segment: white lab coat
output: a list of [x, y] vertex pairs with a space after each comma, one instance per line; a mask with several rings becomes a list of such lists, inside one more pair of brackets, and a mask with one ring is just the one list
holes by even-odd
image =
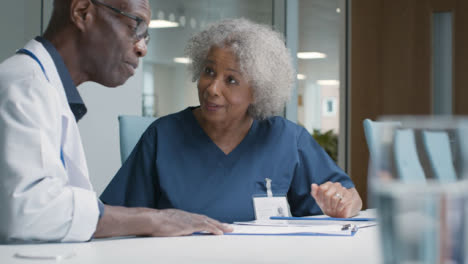
[[[32, 39], [25, 47], [36, 55], [43, 65], [50, 81], [47, 80], [38, 63], [27, 55], [15, 55], [0, 64], [0, 242], [12, 242], [20, 240], [59, 241], [88, 241], [95, 231], [99, 215], [97, 197], [90, 183], [86, 162], [77, 124], [68, 104], [63, 86], [52, 58], [40, 42]], [[61, 160], [61, 150], [62, 148], [65, 168]]]

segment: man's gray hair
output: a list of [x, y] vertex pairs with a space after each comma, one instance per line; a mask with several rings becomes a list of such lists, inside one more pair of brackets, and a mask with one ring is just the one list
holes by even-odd
[[248, 111], [249, 115], [255, 119], [264, 119], [281, 113], [290, 97], [295, 80], [295, 72], [293, 68], [291, 55], [285, 44], [281, 34], [272, 30], [270, 27], [254, 23], [244, 18], [224, 20], [210, 25], [207, 29], [195, 34], [188, 42], [185, 51], [186, 55], [193, 61], [189, 67], [192, 73], [192, 81], [198, 81], [203, 69], [208, 54], [212, 46], [221, 47], [228, 47], [232, 49], [238, 60], [242, 74], [247, 80], [253, 89], [254, 103], [250, 105]]

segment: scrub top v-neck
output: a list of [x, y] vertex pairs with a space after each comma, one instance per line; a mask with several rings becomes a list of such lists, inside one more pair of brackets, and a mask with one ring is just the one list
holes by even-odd
[[255, 219], [252, 196], [266, 195], [265, 178], [272, 179], [272, 190], [274, 195], [287, 195], [292, 215], [297, 216], [320, 214], [321, 210], [310, 195], [310, 184], [315, 183], [320, 184], [328, 181], [339, 182], [347, 188], [355, 187], [351, 180], [322, 149], [305, 129], [281, 117], [272, 117], [265, 120], [255, 120], [246, 136], [234, 150], [227, 155], [209, 138], [198, 123], [192, 112], [195, 107], [190, 107], [180, 112], [159, 118], [147, 129], [126, 161], [101, 196], [102, 202], [113, 205], [150, 207], [159, 209], [174, 208], [205, 215], [224, 222], [246, 221]]
[[255, 137], [255, 132], [257, 128], [257, 120], [254, 120], [248, 132], [244, 138], [230, 153], [226, 154], [219, 148], [205, 132], [200, 125], [192, 112], [196, 108], [188, 108], [192, 111], [185, 111], [183, 113], [187, 122], [185, 123], [186, 127], [185, 128], [188, 134], [192, 133], [193, 137], [192, 142], [196, 145], [201, 149], [205, 147], [207, 151], [211, 151], [212, 155], [216, 156], [216, 160], [218, 161], [218, 165], [222, 165], [226, 168], [230, 168], [240, 157], [244, 152], [249, 151], [249, 146], [254, 143]]

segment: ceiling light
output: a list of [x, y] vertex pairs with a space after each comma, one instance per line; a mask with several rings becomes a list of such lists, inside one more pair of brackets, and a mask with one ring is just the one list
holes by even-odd
[[297, 79], [300, 80], [305, 80], [306, 79], [306, 75], [302, 74], [297, 74]]
[[187, 64], [191, 63], [191, 60], [189, 58], [183, 57], [177, 57], [172, 60], [177, 63]]
[[184, 27], [186, 23], [186, 19], [185, 16], [180, 16], [179, 18], [179, 22], [182, 27]]
[[166, 20], [162, 20], [158, 19], [159, 20], [151, 20], [149, 27], [152, 28], [167, 28], [178, 27], [179, 25], [179, 23]]
[[328, 56], [324, 53], [316, 52], [300, 52], [296, 54], [299, 59], [320, 59], [325, 58]]
[[339, 85], [341, 83], [337, 80], [318, 80], [317, 83], [318, 85], [327, 86]]

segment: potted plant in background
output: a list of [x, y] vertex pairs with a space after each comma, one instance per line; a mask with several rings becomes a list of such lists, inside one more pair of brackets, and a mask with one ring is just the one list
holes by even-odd
[[335, 162], [337, 161], [337, 157], [338, 149], [337, 150], [338, 142], [338, 137], [337, 135], [333, 133], [333, 130], [329, 130], [323, 133], [318, 130], [319, 129], [314, 129], [312, 135], [317, 142], [328, 154]]

